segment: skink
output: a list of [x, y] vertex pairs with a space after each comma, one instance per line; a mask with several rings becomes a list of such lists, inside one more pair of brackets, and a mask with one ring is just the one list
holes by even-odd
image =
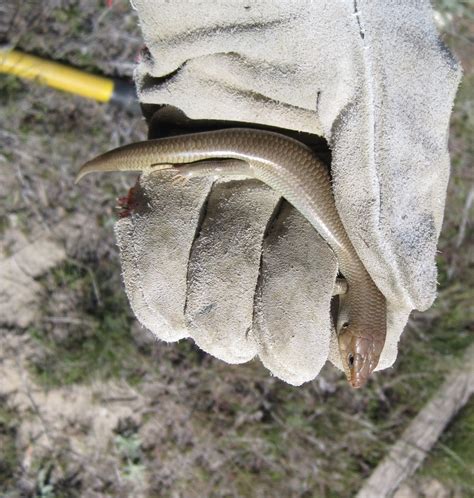
[[348, 237], [337, 211], [328, 172], [324, 165], [309, 148], [294, 139], [272, 132], [241, 128], [191, 134], [146, 141], [123, 146], [99, 156], [83, 165], [79, 172], [76, 181], [91, 172], [122, 171], [140, 171], [153, 172], [172, 169], [180, 178], [214, 175], [235, 175], [252, 177], [266, 183], [300, 211], [325, 240], [336, 255], [340, 270], [347, 282], [347, 292], [342, 299], [344, 309], [339, 316], [348, 317], [337, 322], [338, 345], [345, 373], [350, 384], [356, 388], [363, 386], [377, 365], [385, 342], [386, 332], [386, 301], [365, 268]]

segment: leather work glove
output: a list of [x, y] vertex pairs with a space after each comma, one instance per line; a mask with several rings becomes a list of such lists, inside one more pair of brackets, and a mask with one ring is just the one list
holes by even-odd
[[[232, 125], [261, 127], [289, 134], [309, 144], [330, 165], [336, 205], [347, 232], [364, 265], [387, 300], [387, 338], [377, 369], [389, 368], [397, 357], [397, 343], [412, 309], [427, 310], [436, 294], [435, 252], [442, 221], [449, 167], [446, 136], [452, 103], [460, 77], [459, 66], [441, 42], [434, 27], [429, 1], [387, 3], [383, 1], [243, 2], [171, 2], [135, 0], [147, 48], [135, 72], [139, 97], [150, 126], [150, 138]], [[162, 340], [171, 342], [190, 336], [201, 349], [229, 363], [243, 363], [257, 355], [274, 375], [295, 386], [315, 378], [328, 358], [341, 367], [330, 309], [338, 268], [334, 254], [322, 238], [298, 212], [265, 185], [255, 180], [196, 178], [183, 185], [175, 185], [171, 174], [143, 174], [124, 202], [125, 211], [116, 228], [126, 291], [137, 319]]]

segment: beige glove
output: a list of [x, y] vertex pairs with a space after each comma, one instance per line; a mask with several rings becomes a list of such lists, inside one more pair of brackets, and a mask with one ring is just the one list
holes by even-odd
[[[432, 24], [429, 2], [305, 2], [218, 2], [210, 9], [207, 4], [135, 0], [148, 50], [135, 74], [142, 103], [177, 107], [193, 120], [195, 127], [220, 124], [208, 120], [248, 122], [324, 135], [332, 149], [331, 169], [337, 206], [351, 241], [388, 302], [387, 341], [377, 369], [387, 368], [396, 360], [398, 340], [412, 308], [427, 309], [435, 297], [436, 272], [434, 259], [442, 218], [449, 165], [446, 143], [448, 120], [460, 73], [456, 63], [440, 41]], [[116, 224], [126, 290], [137, 318], [158, 337], [169, 342], [191, 336], [202, 349], [230, 363], [246, 362], [257, 354], [275, 376], [296, 385], [314, 378], [328, 357], [338, 366], [339, 362], [331, 330], [330, 305], [338, 265], [331, 251], [309, 224], [267, 187], [255, 181], [219, 181], [212, 187], [212, 179], [195, 179], [182, 188], [170, 184], [170, 180], [143, 175], [130, 202], [131, 214]]]

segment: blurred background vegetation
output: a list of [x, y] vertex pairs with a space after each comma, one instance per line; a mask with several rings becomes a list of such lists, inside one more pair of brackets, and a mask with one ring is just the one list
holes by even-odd
[[[425, 403], [473, 339], [473, 233], [469, 218], [473, 211], [474, 103], [474, 13], [469, 1], [438, 0], [436, 17], [443, 39], [462, 61], [465, 73], [454, 107], [450, 136], [452, 168], [444, 226], [439, 247], [439, 296], [434, 306], [425, 313], [414, 313], [402, 338], [396, 367], [374, 377], [365, 390], [351, 391], [342, 375], [328, 364], [316, 380], [296, 389], [274, 378], [256, 361], [237, 366], [227, 365], [199, 351], [191, 342], [156, 343], [135, 323], [122, 288], [118, 256], [113, 237], [114, 199], [124, 194], [133, 182], [133, 175], [91, 175], [77, 188], [72, 183], [82, 160], [116, 146], [146, 138], [146, 128], [141, 118], [119, 109], [62, 93], [0, 74], [0, 228], [2, 257], [8, 257], [44, 233], [53, 233], [65, 243], [67, 258], [36, 280], [41, 286], [38, 311], [29, 326], [0, 325], [0, 495], [9, 497], [130, 496], [170, 497], [245, 496], [345, 497], [353, 495], [420, 408]], [[142, 43], [136, 16], [126, 1], [56, 1], [12, 2], [0, 12], [7, 41], [17, 48], [101, 74], [130, 77]], [[445, 497], [474, 496], [472, 449], [474, 442], [474, 404], [471, 400], [449, 427], [411, 483], [414, 496], [428, 496], [434, 481]]]

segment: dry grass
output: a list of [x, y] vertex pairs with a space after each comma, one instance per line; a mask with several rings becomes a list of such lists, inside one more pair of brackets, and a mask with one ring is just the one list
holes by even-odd
[[[4, 254], [16, 250], [20, 233], [30, 239], [45, 231], [54, 233], [60, 221], [69, 229], [57, 235], [64, 240], [70, 260], [42, 278], [44, 305], [41, 320], [28, 330], [0, 329], [0, 369], [31, 372], [19, 383], [29, 394], [23, 398], [14, 391], [0, 401], [0, 494], [7, 496], [49, 496], [264, 497], [270, 496], [327, 497], [350, 496], [426, 400], [472, 338], [472, 273], [469, 269], [472, 232], [468, 220], [472, 207], [472, 134], [474, 130], [473, 68], [466, 65], [466, 76], [455, 106], [450, 146], [454, 156], [446, 218], [440, 248], [440, 294], [435, 307], [423, 314], [415, 314], [403, 337], [397, 368], [377, 376], [365, 391], [350, 391], [341, 375], [328, 365], [317, 380], [295, 389], [271, 377], [257, 361], [241, 366], [228, 366], [204, 354], [187, 341], [172, 345], [150, 342], [134, 322], [121, 289], [119, 264], [112, 234], [114, 198], [125, 193], [132, 181], [122, 175], [89, 176], [78, 188], [73, 186], [74, 175], [84, 158], [113, 147], [145, 137], [144, 122], [122, 111], [0, 76], [0, 127], [2, 183], [0, 187], [0, 230]], [[116, 2], [110, 11], [103, 2], [72, 1], [20, 2], [8, 39], [20, 48], [106, 74], [128, 75], [141, 42], [135, 19], [126, 2]], [[446, 27], [447, 41], [464, 59], [472, 48], [472, 23], [455, 16]], [[104, 442], [96, 446], [96, 427], [87, 412], [100, 414], [102, 409], [110, 415], [102, 431]], [[71, 418], [67, 409], [74, 404], [70, 393], [84, 402], [82, 413]], [[53, 400], [60, 400], [64, 408], [54, 409]]]

